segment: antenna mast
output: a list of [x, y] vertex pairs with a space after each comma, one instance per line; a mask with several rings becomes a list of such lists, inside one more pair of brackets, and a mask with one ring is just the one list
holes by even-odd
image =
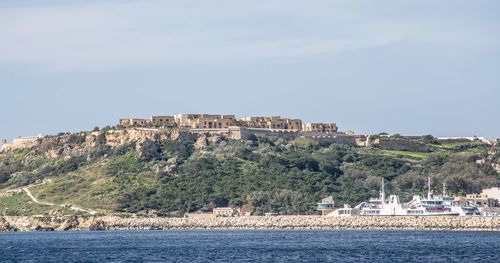
[[428, 190], [427, 199], [429, 199], [430, 201], [432, 193], [431, 192], [431, 179], [429, 175], [428, 177]]
[[384, 202], [385, 204], [385, 196], [384, 183], [384, 179], [382, 176], [381, 183], [380, 198], [383, 204]]

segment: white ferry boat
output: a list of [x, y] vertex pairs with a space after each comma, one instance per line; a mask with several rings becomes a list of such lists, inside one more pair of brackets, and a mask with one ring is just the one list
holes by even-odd
[[460, 206], [453, 210], [451, 206], [445, 206], [445, 200], [441, 197], [433, 197], [430, 188], [430, 178], [429, 180], [429, 189], [427, 197], [414, 196], [412, 201], [404, 204], [400, 202], [399, 196], [395, 195], [390, 195], [388, 199], [385, 198], [384, 185], [383, 179], [379, 198], [372, 198], [367, 202], [363, 202], [354, 208], [359, 209], [359, 215], [366, 216], [458, 216], [465, 213], [460, 211]]

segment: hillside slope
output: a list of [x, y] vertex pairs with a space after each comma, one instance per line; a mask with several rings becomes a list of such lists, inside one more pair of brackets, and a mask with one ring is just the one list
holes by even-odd
[[[435, 141], [427, 143], [426, 151], [417, 153], [397, 150], [379, 149], [375, 147], [358, 148], [317, 139], [256, 136], [249, 140], [237, 141], [214, 135], [195, 135], [170, 131], [162, 134], [120, 131], [121, 137], [117, 137], [116, 132], [102, 131], [92, 133], [62, 134], [45, 138], [32, 148], [14, 150], [0, 153], [0, 213], [11, 215], [54, 214], [66, 214], [77, 213], [71, 206], [103, 213], [144, 213], [164, 215], [177, 215], [218, 206], [236, 205], [249, 207], [256, 215], [268, 212], [278, 212], [288, 214], [315, 214], [315, 203], [324, 196], [332, 195], [337, 202], [355, 204], [377, 195], [381, 177], [386, 179], [386, 189], [407, 198], [426, 189], [427, 176], [431, 175], [435, 192], [440, 192], [442, 183], [446, 181], [448, 191], [459, 194], [481, 191], [483, 187], [500, 185], [500, 174], [495, 170], [500, 162], [499, 149], [477, 142], [442, 145]], [[27, 188], [39, 201], [58, 205], [54, 207], [34, 203], [18, 189]]]

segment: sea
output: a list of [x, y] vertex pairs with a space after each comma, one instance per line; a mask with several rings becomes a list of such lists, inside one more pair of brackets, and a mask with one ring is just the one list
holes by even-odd
[[321, 230], [216, 230], [156, 231], [143, 231], [20, 232], [0, 233], [0, 262], [192, 262], [342, 262], [500, 262], [500, 232], [412, 231]]

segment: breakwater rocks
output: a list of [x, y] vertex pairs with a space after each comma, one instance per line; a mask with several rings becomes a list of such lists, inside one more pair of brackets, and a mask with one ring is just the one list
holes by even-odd
[[122, 230], [157, 229], [375, 229], [398, 230], [450, 230], [473, 231], [500, 231], [500, 217], [397, 217], [346, 217], [296, 216], [256, 217], [240, 217], [216, 218], [212, 217], [200, 218], [156, 218], [134, 217], [104, 216], [78, 216], [56, 217], [28, 217], [2, 216], [0, 220], [0, 231], [55, 231], [78, 230]]

